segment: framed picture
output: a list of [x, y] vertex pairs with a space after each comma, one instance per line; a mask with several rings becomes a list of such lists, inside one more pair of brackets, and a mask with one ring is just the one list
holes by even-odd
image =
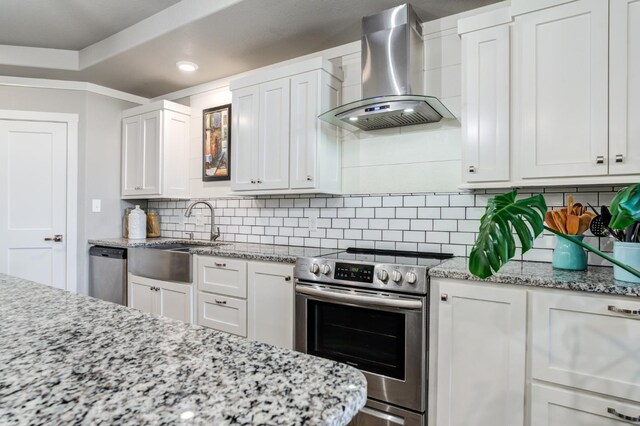
[[230, 150], [231, 142], [231, 104], [220, 106], [203, 110], [203, 181], [215, 181], [230, 180], [231, 174]]

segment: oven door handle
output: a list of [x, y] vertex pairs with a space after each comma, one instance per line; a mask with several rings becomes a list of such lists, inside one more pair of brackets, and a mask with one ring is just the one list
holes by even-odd
[[296, 292], [322, 299], [326, 301], [340, 301], [358, 304], [364, 307], [383, 307], [396, 308], [408, 310], [418, 310], [423, 308], [422, 301], [405, 299], [380, 297], [352, 294], [347, 294], [330, 290], [326, 290], [313, 287], [301, 286], [296, 286]]

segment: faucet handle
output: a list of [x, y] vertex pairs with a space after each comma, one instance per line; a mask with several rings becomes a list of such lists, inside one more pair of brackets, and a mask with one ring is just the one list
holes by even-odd
[[193, 240], [193, 232], [185, 232], [185, 236], [186, 235], [188, 240]]
[[221, 236], [220, 229], [219, 227], [216, 227], [216, 234], [212, 233], [211, 238], [212, 241], [215, 241]]

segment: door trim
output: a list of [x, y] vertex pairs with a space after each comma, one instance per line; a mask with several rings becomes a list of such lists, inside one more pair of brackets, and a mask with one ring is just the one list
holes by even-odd
[[78, 251], [78, 230], [77, 226], [78, 206], [78, 127], [79, 115], [71, 113], [61, 113], [26, 111], [11, 110], [0, 110], [0, 120], [51, 122], [63, 123], [67, 125], [67, 155], [66, 188], [67, 206], [66, 229], [66, 278], [65, 289], [73, 293], [77, 293], [78, 283], [77, 255]]

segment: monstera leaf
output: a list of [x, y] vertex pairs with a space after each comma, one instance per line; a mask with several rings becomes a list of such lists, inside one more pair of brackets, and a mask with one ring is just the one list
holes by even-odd
[[612, 202], [611, 209], [612, 218], [609, 226], [613, 229], [624, 229], [636, 222], [640, 222], [640, 184], [636, 184], [623, 189], [617, 193]]
[[547, 205], [541, 194], [516, 201], [517, 191], [514, 191], [494, 197], [488, 202], [485, 214], [482, 218], [478, 237], [470, 254], [469, 269], [471, 273], [481, 278], [487, 278], [504, 266], [515, 255], [516, 243], [513, 233], [515, 231], [521, 243], [523, 253], [532, 248], [535, 238], [541, 234], [544, 228], [544, 223], [543, 219], [547, 210]]

